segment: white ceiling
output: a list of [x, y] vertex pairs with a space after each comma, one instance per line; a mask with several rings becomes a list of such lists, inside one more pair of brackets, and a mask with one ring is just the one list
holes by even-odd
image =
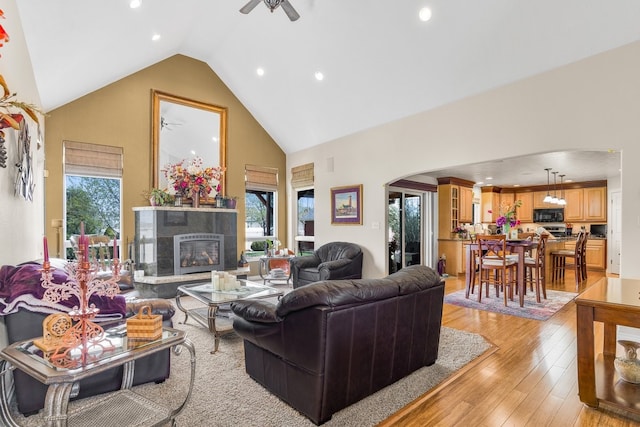
[[[129, 9], [129, 0], [23, 0], [17, 2], [43, 107], [46, 112], [177, 53], [207, 62], [287, 154], [461, 99], [640, 39], [640, 0], [394, 0], [290, 0], [302, 18], [291, 23], [280, 8], [272, 13], [261, 3], [247, 16], [238, 11], [249, 0], [144, 0], [141, 9]], [[418, 10], [425, 5], [433, 10], [433, 18], [427, 24], [418, 20]], [[315, 71], [322, 71], [326, 77], [321, 83], [314, 79]], [[256, 68], [263, 67], [266, 75], [257, 77]], [[150, 41], [154, 32], [161, 35], [159, 42]]]

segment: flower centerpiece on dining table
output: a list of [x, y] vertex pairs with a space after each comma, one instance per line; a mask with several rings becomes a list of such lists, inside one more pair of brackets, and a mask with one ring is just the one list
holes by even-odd
[[219, 166], [213, 167], [203, 167], [203, 162], [202, 158], [198, 156], [194, 158], [185, 166], [183, 161], [173, 164], [167, 165], [163, 171], [168, 182], [168, 192], [178, 196], [187, 197], [191, 197], [193, 201], [194, 207], [198, 205], [200, 198], [215, 197], [216, 194], [220, 192], [220, 180], [225, 170]]
[[[520, 224], [520, 220], [516, 219], [516, 209], [522, 206], [522, 200], [516, 200], [513, 204], [509, 205], [508, 203], [501, 203], [500, 207], [499, 216], [496, 221], [496, 226], [501, 227], [504, 234], [508, 236], [512, 227], [514, 227]], [[492, 213], [492, 210], [489, 210], [489, 213]]]

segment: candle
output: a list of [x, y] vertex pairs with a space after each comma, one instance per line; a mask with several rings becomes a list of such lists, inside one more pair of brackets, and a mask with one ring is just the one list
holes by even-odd
[[45, 262], [49, 262], [48, 243], [47, 238], [45, 235], [43, 238], [43, 252], [44, 260]]
[[114, 235], [113, 246], [113, 257], [114, 259], [118, 259], [118, 252], [117, 239]]

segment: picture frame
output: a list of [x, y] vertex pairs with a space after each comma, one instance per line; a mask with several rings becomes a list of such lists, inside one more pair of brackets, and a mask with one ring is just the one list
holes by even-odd
[[362, 225], [363, 184], [358, 185], [344, 186], [331, 188], [331, 223], [338, 225]]

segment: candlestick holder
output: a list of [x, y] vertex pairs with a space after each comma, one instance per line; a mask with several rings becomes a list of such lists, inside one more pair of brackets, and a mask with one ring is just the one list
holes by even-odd
[[114, 348], [105, 336], [103, 328], [91, 320], [99, 313], [99, 309], [88, 302], [92, 295], [104, 296], [112, 298], [119, 293], [120, 268], [118, 258], [114, 257], [111, 267], [112, 273], [110, 277], [97, 277], [100, 267], [97, 260], [90, 261], [88, 255], [88, 240], [82, 238], [77, 251], [78, 259], [67, 264], [65, 268], [69, 279], [63, 283], [54, 283], [52, 269], [49, 261], [45, 260], [41, 273], [41, 283], [45, 289], [43, 300], [53, 303], [68, 299], [75, 296], [80, 303], [68, 313], [76, 323], [64, 333], [60, 340], [60, 344], [49, 353], [50, 362], [56, 366], [66, 368], [78, 367], [97, 359], [104, 352]]

